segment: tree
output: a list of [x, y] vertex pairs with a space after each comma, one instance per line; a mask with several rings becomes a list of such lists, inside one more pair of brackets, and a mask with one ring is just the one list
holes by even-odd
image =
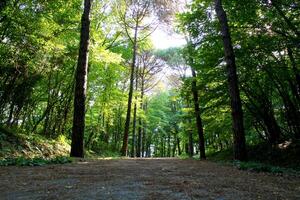
[[229, 87], [229, 91], [231, 100], [231, 104], [233, 124], [234, 140], [234, 155], [235, 159], [240, 160], [246, 160], [247, 158], [245, 137], [243, 121], [243, 114], [238, 83], [238, 79], [236, 69], [235, 57], [233, 48], [231, 38], [230, 32], [228, 24], [226, 12], [224, 11], [221, 0], [215, 0], [215, 9], [218, 18], [220, 22], [224, 48], [225, 56], [225, 60], [227, 64], [227, 71]]
[[[145, 114], [147, 107], [144, 101], [145, 100], [144, 95], [145, 97], [145, 93], [150, 91], [157, 85], [159, 81], [156, 80], [156, 75], [162, 71], [163, 64], [161, 60], [156, 56], [154, 55], [153, 50], [151, 51], [145, 51], [141, 53], [138, 58], [138, 62], [140, 70], [139, 71], [138, 75], [140, 91], [140, 108], [141, 114]], [[146, 129], [145, 127], [147, 123], [146, 120], [142, 120], [143, 116], [139, 116], [138, 123], [138, 128], [137, 147], [136, 156], [138, 157], [142, 157], [144, 152], [143, 147], [146, 145], [142, 143], [145, 142], [146, 134]]]
[[72, 133], [72, 138], [71, 151], [70, 155], [73, 157], [84, 157], [83, 141], [84, 139], [85, 117], [85, 107], [87, 84], [88, 57], [90, 30], [90, 13], [92, 0], [84, 0], [84, 10], [82, 15], [81, 24], [81, 31], [79, 53], [76, 74], [74, 105], [73, 126]]
[[[136, 61], [138, 49], [138, 44], [141, 40], [145, 40], [149, 35], [148, 33], [141, 39], [139, 39], [139, 35], [142, 31], [146, 31], [151, 25], [143, 25], [143, 22], [146, 17], [150, 15], [151, 11], [152, 2], [148, 0], [146, 1], [137, 0], [135, 1], [125, 1], [125, 12], [120, 10], [121, 14], [120, 19], [123, 26], [126, 34], [132, 45], [132, 58], [130, 70], [130, 76], [129, 89], [127, 109], [125, 124], [123, 141], [123, 145], [121, 151], [122, 156], [127, 156], [128, 146], [128, 140], [129, 132], [131, 117], [131, 112], [133, 92], [134, 82], [134, 77], [136, 65]], [[130, 31], [133, 31], [133, 38], [130, 34]]]
[[204, 160], [206, 159], [205, 150], [205, 144], [203, 128], [201, 116], [200, 114], [199, 101], [197, 86], [197, 82], [196, 77], [197, 79], [196, 71], [191, 67], [192, 74], [193, 78], [192, 83], [192, 89], [194, 105], [194, 109], [196, 121], [197, 130], [199, 139], [200, 158], [200, 159]]

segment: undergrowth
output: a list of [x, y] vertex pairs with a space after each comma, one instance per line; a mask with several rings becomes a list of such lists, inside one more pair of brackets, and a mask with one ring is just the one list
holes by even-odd
[[117, 159], [121, 158], [120, 153], [115, 151], [105, 150], [106, 151], [96, 152], [91, 150], [87, 150], [85, 153], [85, 157], [94, 159], [95, 158], [110, 158]]
[[0, 159], [9, 158], [18, 159], [22, 157], [28, 159], [32, 159], [36, 157], [41, 158], [54, 158], [58, 156], [65, 156], [69, 154], [70, 147], [69, 140], [65, 136], [61, 135], [53, 139], [47, 138], [41, 135], [37, 134], [29, 134], [21, 130], [4, 128], [0, 126]]
[[41, 166], [49, 164], [61, 164], [70, 163], [72, 162], [72, 158], [64, 156], [57, 156], [59, 157], [51, 158], [38, 158], [40, 157], [32, 158], [19, 157], [17, 158], [5, 158], [0, 160], [0, 166]]
[[300, 161], [299, 154], [300, 146], [298, 142], [295, 142], [287, 148], [283, 149], [271, 147], [267, 144], [260, 144], [247, 147], [248, 153], [248, 161], [246, 162], [234, 161], [233, 154], [233, 149], [227, 149], [219, 152], [209, 153], [207, 156], [209, 161], [219, 162], [219, 163], [232, 165], [236, 167], [241, 170], [246, 170], [256, 172], [267, 172], [277, 174], [287, 173], [298, 174], [300, 173]]
[[279, 174], [290, 171], [290, 170], [276, 166], [274, 166], [266, 164], [254, 162], [246, 162], [234, 161], [233, 164], [236, 167], [241, 170], [246, 170], [256, 172], [268, 172], [272, 173]]

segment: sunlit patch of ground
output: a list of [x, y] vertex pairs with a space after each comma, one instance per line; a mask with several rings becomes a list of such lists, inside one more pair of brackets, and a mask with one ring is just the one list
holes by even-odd
[[286, 199], [300, 199], [300, 178], [287, 175], [277, 176], [270, 174], [241, 171], [229, 166], [224, 166], [213, 163], [194, 160], [166, 159], [157, 158], [147, 159], [140, 159], [136, 158], [126, 159], [114, 159], [110, 158], [106, 159], [102, 159], [84, 160], [76, 160], [74, 163], [62, 165], [51, 165], [39, 167], [0, 167], [0, 199], [106, 199], [186, 199]]

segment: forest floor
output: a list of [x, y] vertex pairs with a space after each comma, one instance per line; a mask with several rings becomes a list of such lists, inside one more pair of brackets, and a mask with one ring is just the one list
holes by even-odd
[[300, 178], [296, 176], [286, 175], [277, 175], [266, 173], [257, 173], [239, 170], [231, 166], [226, 166], [208, 161], [171, 159], [114, 159], [112, 160], [101, 159], [97, 160], [79, 160], [69, 164], [59, 165], [50, 165], [35, 167], [0, 167], [0, 199], [84, 199], [102, 199], [106, 200], [111, 199], [160, 199], [164, 200], [168, 199], [214, 199], [218, 200], [233, 199], [300, 199]]

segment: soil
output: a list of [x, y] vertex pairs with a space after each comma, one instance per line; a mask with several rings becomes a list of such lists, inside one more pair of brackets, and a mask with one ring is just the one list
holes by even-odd
[[50, 165], [38, 167], [0, 167], [0, 199], [26, 199], [30, 200], [37, 199], [101, 199], [105, 200], [114, 199], [119, 199], [168, 200], [176, 199], [180, 200], [191, 199], [207, 199], [224, 200], [231, 199], [235, 200], [252, 199], [300, 199], [300, 178], [292, 176], [286, 175], [277, 176], [273, 174], [242, 171], [230, 166], [225, 166], [215, 163], [206, 161], [171, 159], [129, 159], [107, 160], [104, 159], [100, 160], [83, 160], [68, 164], [62, 165]]

